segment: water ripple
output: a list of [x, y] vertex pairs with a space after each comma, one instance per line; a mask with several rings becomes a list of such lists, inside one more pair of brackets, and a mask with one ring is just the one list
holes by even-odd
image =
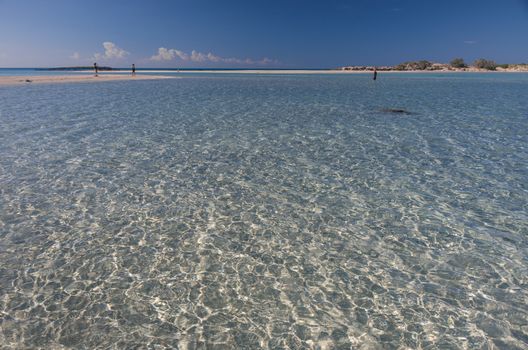
[[[0, 342], [7, 348], [116, 348], [257, 349], [444, 348], [455, 349], [496, 348], [520, 349], [528, 346], [528, 185], [528, 134], [526, 126], [528, 105], [519, 90], [528, 87], [526, 75], [504, 75], [438, 79], [434, 76], [392, 76], [374, 83], [360, 76], [298, 76], [198, 77], [165, 81], [124, 82], [0, 88], [0, 254]], [[384, 108], [412, 110], [414, 114], [401, 116], [380, 112]]]

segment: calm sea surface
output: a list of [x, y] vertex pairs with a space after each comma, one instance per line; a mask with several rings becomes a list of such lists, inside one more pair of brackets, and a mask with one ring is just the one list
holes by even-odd
[[[380, 74], [376, 83], [367, 75], [196, 75], [170, 80], [15, 86], [0, 87], [0, 344], [7, 348], [53, 348], [307, 349], [526, 349], [528, 345], [528, 74]], [[387, 108], [402, 109], [410, 113], [388, 113]]]

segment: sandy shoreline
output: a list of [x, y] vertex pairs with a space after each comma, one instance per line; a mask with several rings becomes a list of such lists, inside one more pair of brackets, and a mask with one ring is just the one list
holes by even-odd
[[[211, 74], [289, 74], [372, 74], [374, 71], [364, 70], [347, 70], [335, 69], [299, 70], [291, 69], [285, 70], [275, 69], [265, 70], [267, 69], [227, 70], [172, 70], [160, 69], [158, 70], [138, 71], [138, 74], [145, 74], [154, 73], [158, 74], [162, 73], [169, 74], [186, 74], [190, 73], [194, 74], [198, 73]], [[464, 71], [460, 70], [408, 70], [404, 71], [394, 70], [378, 70], [378, 74], [392, 73], [497, 73], [501, 72], [508, 73], [518, 73], [527, 72], [520, 70], [516, 71], [512, 70], [498, 70], [494, 71], [484, 70], [468, 70]], [[130, 74], [130, 72], [124, 71], [116, 71], [111, 74]], [[72, 71], [72, 73], [87, 73], [84, 71]]]
[[11, 85], [25, 85], [38, 84], [61, 83], [97, 82], [118, 81], [142, 80], [165, 79], [178, 78], [176, 77], [156, 75], [151, 75], [139, 74], [134, 77], [128, 74], [101, 74], [97, 77], [91, 74], [89, 75], [79, 75], [59, 75], [25, 76], [0, 76], [0, 86]]

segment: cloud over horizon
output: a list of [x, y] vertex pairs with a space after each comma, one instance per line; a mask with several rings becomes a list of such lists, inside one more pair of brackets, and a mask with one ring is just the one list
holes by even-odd
[[258, 64], [265, 65], [273, 63], [278, 63], [278, 61], [273, 59], [265, 58], [258, 60], [248, 59], [250, 58], [243, 59], [232, 57], [223, 57], [215, 55], [210, 52], [206, 54], [193, 50], [189, 54], [177, 49], [169, 49], [162, 47], [160, 47], [157, 54], [152, 56], [150, 60], [159, 62], [164, 61], [170, 61], [178, 59], [190, 62], [204, 62], [223, 63], [240, 64], [253, 65]]
[[99, 53], [95, 53], [93, 58], [97, 60], [123, 59], [124, 58], [130, 54], [130, 53], [121, 48], [120, 48], [115, 44], [112, 42], [105, 42], [102, 44], [105, 50], [104, 54]]

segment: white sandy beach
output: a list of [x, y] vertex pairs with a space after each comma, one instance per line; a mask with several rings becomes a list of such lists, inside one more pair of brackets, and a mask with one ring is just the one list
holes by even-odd
[[[198, 73], [211, 74], [271, 74], [275, 75], [280, 74], [371, 74], [374, 72], [370, 70], [353, 70], [331, 69], [316, 69], [312, 70], [306, 69], [289, 69], [285, 70], [277, 69], [263, 69], [221, 70], [223, 69], [211, 70], [206, 69], [204, 70], [179, 70], [153, 69], [155, 70], [138, 71], [138, 75], [151, 73], [162, 74], [164, 73], [169, 74], [187, 74], [191, 73], [194, 74]], [[378, 74], [391, 73], [488, 73], [507, 72], [518, 73], [527, 71], [521, 70], [512, 70], [498, 69], [495, 71], [469, 68], [465, 70], [378, 70]], [[131, 74], [127, 71], [116, 71], [111, 74]], [[84, 71], [72, 71], [72, 73], [87, 73]]]
[[177, 77], [154, 75], [139, 74], [135, 76], [120, 74], [100, 74], [96, 78], [93, 74], [87, 75], [71, 75], [27, 76], [0, 76], [0, 85], [28, 85], [32, 84], [65, 83], [92, 82], [122, 81], [165, 79], [177, 78]]
[[[312, 70], [304, 69], [289, 69], [285, 70], [279, 69], [239, 69], [235, 70], [225, 69], [186, 69], [182, 70], [172, 69], [152, 69], [147, 70], [138, 70], [137, 75], [153, 73], [158, 74], [162, 73], [179, 74], [187, 74], [191, 73], [194, 74], [198, 73], [211, 74], [344, 74], [373, 73], [370, 71], [347, 71], [339, 69], [316, 69]], [[129, 74], [131, 72], [124, 70], [122, 71], [116, 70], [109, 73], [102, 72], [102, 74], [122, 75]], [[86, 71], [82, 71], [69, 71], [68, 74], [86, 74]]]

